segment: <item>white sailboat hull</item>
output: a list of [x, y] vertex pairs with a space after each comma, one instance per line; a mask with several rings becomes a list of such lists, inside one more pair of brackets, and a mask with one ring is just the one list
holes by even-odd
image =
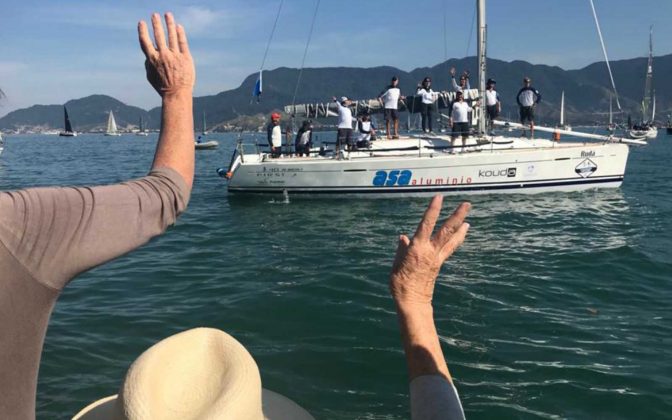
[[429, 153], [424, 151], [422, 156], [411, 154], [370, 157], [370, 152], [352, 152], [348, 158], [336, 159], [328, 157], [292, 158], [271, 158], [264, 154], [247, 154], [235, 157], [227, 190], [232, 193], [287, 193], [291, 195], [337, 195], [379, 197], [426, 196], [436, 194], [538, 193], [553, 191], [574, 191], [598, 188], [618, 188], [623, 181], [629, 148], [623, 144], [554, 144], [546, 140], [540, 140], [534, 144], [547, 143], [549, 147], [514, 148], [489, 150], [490, 146], [472, 147], [470, 151], [453, 155], [442, 151]]

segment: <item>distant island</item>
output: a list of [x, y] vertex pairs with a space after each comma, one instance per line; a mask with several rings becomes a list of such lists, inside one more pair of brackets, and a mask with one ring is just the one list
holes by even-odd
[[[503, 104], [502, 117], [516, 120], [518, 111], [515, 99], [524, 75], [532, 78], [533, 86], [540, 90], [543, 99], [538, 110], [538, 119], [550, 126], [558, 122], [561, 92], [565, 92], [567, 122], [574, 125], [605, 125], [608, 118], [609, 102], [612, 91], [604, 62], [597, 62], [578, 70], [564, 70], [558, 67], [532, 64], [522, 61], [507, 62], [495, 59], [488, 59], [488, 76], [497, 80], [497, 88]], [[389, 66], [369, 68], [335, 67], [304, 69], [296, 103], [327, 102], [333, 96], [346, 96], [357, 99], [375, 98], [388, 83], [392, 75], [398, 75], [403, 95], [414, 94], [416, 84], [426, 76], [431, 76], [436, 90], [451, 90], [449, 69], [453, 67], [476, 74], [476, 57], [468, 57], [461, 59], [452, 59], [429, 68], [418, 68], [408, 72]], [[264, 72], [264, 92], [259, 104], [251, 96], [257, 74], [248, 75], [239, 87], [213, 95], [194, 98], [195, 130], [201, 130], [202, 114], [206, 114], [208, 130], [217, 132], [236, 131], [257, 131], [263, 128], [271, 111], [278, 110], [291, 103], [299, 69], [282, 67]], [[104, 95], [93, 95], [65, 102], [75, 130], [82, 132], [104, 132], [109, 111], [113, 111], [120, 131], [136, 131], [141, 116], [149, 130], [158, 130], [160, 122], [160, 107], [148, 110], [126, 104], [112, 97]], [[623, 111], [615, 116], [616, 121], [624, 121], [629, 113], [637, 121], [640, 116], [640, 104], [643, 97], [646, 57], [611, 62]], [[37, 105], [13, 111], [0, 119], [0, 130], [7, 133], [38, 133], [53, 132], [63, 128], [63, 104], [53, 105]], [[663, 76], [672, 73], [672, 54], [654, 58], [654, 82], [658, 110], [657, 119], [662, 122], [672, 110], [672, 79]], [[325, 120], [323, 124], [333, 124], [333, 121]], [[471, 81], [474, 87], [478, 84], [475, 79]]]

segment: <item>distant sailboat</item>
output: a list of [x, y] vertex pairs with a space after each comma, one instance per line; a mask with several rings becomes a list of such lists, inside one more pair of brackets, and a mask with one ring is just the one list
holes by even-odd
[[4, 143], [2, 135], [2, 133], [0, 133], [0, 155], [1, 155], [4, 149]]
[[119, 136], [121, 135], [118, 131], [115, 119], [112, 111], [110, 111], [108, 117], [107, 129], [105, 133], [105, 136]]
[[[633, 126], [629, 133], [630, 137], [635, 139], [652, 138], [657, 138], [657, 129], [654, 124], [655, 120], [655, 110], [656, 106], [655, 101], [655, 91], [653, 88], [653, 43], [652, 38], [653, 28], [651, 25], [650, 32], [649, 53], [645, 83], [644, 96], [641, 104], [642, 116], [641, 123]], [[648, 112], [651, 104], [651, 115], [649, 120]]]
[[195, 142], [195, 149], [199, 150], [210, 149], [214, 149], [218, 147], [218, 142], [214, 140], [207, 141], [206, 137], [207, 131], [205, 112], [203, 112], [202, 129], [202, 133], [197, 138]]
[[572, 129], [571, 125], [565, 124], [564, 114], [565, 108], [564, 94], [564, 91], [562, 91], [561, 98], [560, 119], [559, 128], [567, 131], [571, 131]]
[[148, 136], [148, 134], [145, 130], [145, 129], [142, 116], [140, 116], [139, 123], [139, 131], [135, 134], [138, 136]]
[[614, 123], [613, 122], [613, 98], [610, 94], [610, 99], [609, 116], [609, 120], [608, 124], [607, 129], [610, 133], [614, 132], [616, 128]]
[[77, 133], [73, 130], [66, 107], [64, 105], [64, 131], [59, 132], [59, 136], [72, 137], [77, 136]]

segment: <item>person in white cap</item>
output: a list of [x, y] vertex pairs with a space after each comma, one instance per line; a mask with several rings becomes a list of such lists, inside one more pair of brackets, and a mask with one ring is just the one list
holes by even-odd
[[286, 397], [263, 388], [259, 370], [253, 358], [241, 343], [221, 330], [209, 328], [196, 328], [176, 334], [161, 341], [149, 348], [131, 364], [117, 394], [100, 399], [88, 405], [73, 417], [73, 420], [190, 420], [215, 419], [256, 420], [314, 420], [307, 411]]
[[344, 143], [350, 151], [353, 145], [353, 133], [352, 112], [349, 107], [352, 103], [347, 97], [343, 96], [338, 101], [336, 97], [332, 98], [338, 107], [338, 114], [337, 137], [336, 152], [337, 154]]
[[63, 288], [79, 274], [129, 252], [165, 231], [185, 209], [189, 200], [194, 172], [194, 136], [192, 96], [195, 79], [195, 70], [183, 26], [176, 25], [172, 14], [166, 13], [165, 20], [168, 33], [166, 39], [159, 14], [151, 16], [156, 45], [151, 41], [145, 21], [138, 24], [139, 41], [146, 58], [146, 77], [162, 99], [161, 129], [150, 173], [139, 179], [108, 186], [32, 188], [19, 191], [0, 192], [0, 317], [0, 418], [13, 420], [34, 419], [38, 370], [46, 330], [51, 312]]
[[411, 419], [464, 419], [463, 409], [443, 354], [434, 321], [432, 301], [436, 279], [443, 264], [464, 241], [470, 226], [465, 219], [471, 207], [470, 203], [462, 203], [434, 234], [434, 229], [440, 214], [443, 200], [442, 195], [436, 195], [431, 201], [412, 239], [405, 235], [399, 237], [397, 250], [390, 278], [390, 290], [396, 307], [407, 364], [410, 383]]

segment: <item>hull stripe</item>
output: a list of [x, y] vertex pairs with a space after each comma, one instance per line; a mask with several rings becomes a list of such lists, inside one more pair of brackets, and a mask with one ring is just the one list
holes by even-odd
[[449, 185], [439, 185], [397, 186], [389, 188], [381, 187], [345, 187], [341, 186], [331, 187], [247, 187], [229, 187], [227, 191], [235, 193], [282, 193], [285, 189], [288, 193], [299, 194], [320, 194], [367, 193], [381, 194], [408, 193], [455, 191], [493, 191], [555, 187], [592, 184], [597, 185], [605, 183], [623, 182], [624, 175], [570, 180], [569, 179], [541, 181], [514, 181], [491, 184], [474, 184], [453, 186]]

